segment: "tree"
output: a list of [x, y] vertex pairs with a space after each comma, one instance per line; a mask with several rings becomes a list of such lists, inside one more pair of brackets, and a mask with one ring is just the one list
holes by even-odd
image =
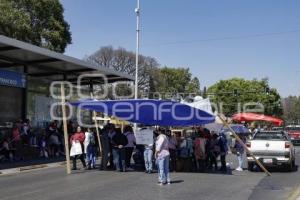
[[1, 13], [0, 18], [0, 34], [30, 43], [39, 46], [43, 47], [59, 52], [64, 52], [67, 45], [71, 44], [71, 40], [70, 26], [64, 19], [63, 13], [64, 11], [63, 7], [59, 1], [60, 0], [0, 0], [0, 9]]
[[[235, 78], [227, 80], [222, 80], [218, 82], [209, 88], [207, 93], [213, 95], [212, 101], [215, 103], [223, 103], [223, 110], [224, 114], [230, 116], [238, 111], [237, 103], [241, 103], [241, 105], [245, 105], [247, 103], [259, 103], [263, 105], [265, 114], [272, 115], [280, 117], [282, 113], [281, 97], [275, 88], [271, 88], [268, 83], [268, 79], [256, 80], [247, 80], [239, 78]], [[251, 109], [259, 108], [259, 106], [252, 105], [252, 106], [247, 107]], [[266, 88], [270, 88], [269, 93], [266, 93]]]
[[207, 87], [205, 86], [203, 90], [202, 96], [203, 98], [207, 98]]
[[[150, 93], [149, 97], [152, 98], [154, 93], [193, 93], [200, 94], [200, 86], [199, 79], [195, 77], [193, 78], [188, 68], [175, 68], [167, 67], [159, 68], [159, 64], [155, 58], [139, 55], [139, 78], [138, 83], [140, 94], [141, 92]], [[114, 69], [114, 70], [129, 74], [134, 76], [136, 67], [135, 64], [135, 53], [127, 50], [121, 47], [115, 49], [111, 46], [107, 46], [101, 48], [93, 54], [86, 57], [87, 61], [98, 66], [100, 66]], [[130, 92], [126, 86], [122, 86], [119, 90], [122, 94]]]
[[[101, 48], [97, 51], [91, 55], [87, 56], [86, 60], [89, 62], [94, 64], [98, 66], [110, 68], [133, 76], [135, 75], [136, 64], [135, 61], [135, 53], [127, 50], [121, 47], [115, 49], [111, 46], [107, 46]], [[139, 74], [138, 85], [140, 91], [147, 91], [154, 89], [154, 85], [156, 85], [157, 72], [159, 65], [155, 58], [139, 55]], [[123, 89], [127, 91], [131, 91], [124, 88], [126, 86], [122, 86], [122, 90]]]
[[200, 82], [198, 78], [196, 77], [195, 77], [188, 83], [186, 92], [191, 93], [195, 93], [197, 95], [201, 94], [200, 93]]
[[284, 118], [288, 123], [292, 123], [294, 122], [299, 123], [300, 119], [300, 95], [299, 97], [295, 96], [290, 96], [288, 97], [283, 99], [283, 106], [284, 114]]
[[160, 78], [159, 82], [160, 82], [158, 89], [158, 92], [162, 92], [164, 93], [168, 92], [175, 93], [182, 93], [186, 92], [186, 90], [191, 80], [192, 74], [190, 73], [188, 68], [174, 68], [168, 67], [164, 66], [166, 67], [160, 68], [159, 74], [160, 72]]
[[181, 98], [185, 98], [189, 96], [188, 94], [194, 94], [199, 95], [200, 93], [200, 83], [198, 77], [193, 77], [192, 79], [192, 75], [189, 71], [189, 68], [174, 68], [165, 66], [152, 71], [151, 76], [151, 83], [150, 92], [154, 92], [159, 93], [163, 96], [160, 97], [170, 98], [169, 94], [170, 95], [172, 96], [179, 93], [184, 93], [185, 95]]

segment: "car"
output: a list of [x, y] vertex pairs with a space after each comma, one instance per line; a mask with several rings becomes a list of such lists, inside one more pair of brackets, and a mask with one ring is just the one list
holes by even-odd
[[294, 145], [300, 145], [300, 126], [298, 125], [290, 125], [285, 128], [285, 129], [288, 133], [289, 137], [290, 135], [291, 141], [292, 141]]
[[[280, 167], [281, 166], [286, 168], [287, 170], [292, 171], [295, 166], [295, 149], [288, 135], [285, 131], [261, 131], [256, 133], [250, 141], [246, 144], [248, 148], [257, 159], [262, 162], [264, 166]], [[252, 171], [255, 165], [255, 160], [251, 157], [249, 153], [247, 153], [248, 169]]]

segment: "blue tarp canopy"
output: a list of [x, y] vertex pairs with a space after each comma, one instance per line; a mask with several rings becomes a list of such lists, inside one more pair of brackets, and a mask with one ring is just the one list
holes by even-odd
[[71, 103], [71, 105], [75, 106], [81, 109], [91, 110], [107, 114], [107, 115], [112, 116], [128, 121], [135, 123], [139, 123], [145, 125], [173, 126], [181, 126], [200, 125], [214, 122], [216, 117], [202, 110], [192, 107], [188, 105], [168, 100], [160, 100], [144, 99], [132, 100], [134, 99], [126, 100], [105, 100], [101, 101], [88, 99], [89, 100], [80, 100], [80, 101]]

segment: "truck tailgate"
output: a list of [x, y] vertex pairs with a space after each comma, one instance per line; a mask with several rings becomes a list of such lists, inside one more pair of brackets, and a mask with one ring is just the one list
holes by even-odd
[[250, 150], [254, 151], [286, 151], [285, 146], [285, 141], [278, 141], [260, 140], [255, 140], [251, 141], [251, 146]]

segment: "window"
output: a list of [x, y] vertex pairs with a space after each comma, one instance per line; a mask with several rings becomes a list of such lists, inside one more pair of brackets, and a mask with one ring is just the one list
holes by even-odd
[[253, 140], [288, 140], [286, 136], [283, 132], [257, 132], [259, 133], [255, 134]]

